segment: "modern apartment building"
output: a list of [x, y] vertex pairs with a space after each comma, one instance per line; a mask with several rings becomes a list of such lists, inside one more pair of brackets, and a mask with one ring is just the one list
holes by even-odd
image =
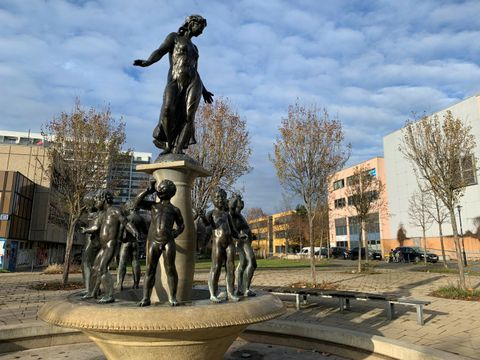
[[[364, 162], [339, 171], [332, 176], [329, 183], [329, 195], [328, 199], [329, 209], [329, 222], [330, 246], [353, 248], [359, 246], [360, 232], [361, 234], [360, 225], [357, 219], [354, 207], [352, 205], [353, 197], [348, 190], [351, 184], [356, 167], [361, 167], [367, 170], [370, 175], [376, 177], [381, 183], [385, 184], [385, 170], [384, 159], [381, 157], [376, 157]], [[377, 208], [371, 213], [367, 226], [368, 247], [378, 250], [382, 249], [381, 239], [390, 238], [390, 229], [388, 211], [386, 204], [387, 193], [384, 190], [377, 195], [380, 197], [377, 203], [386, 205]]]
[[252, 233], [258, 238], [252, 244], [253, 248], [257, 251], [258, 256], [279, 255], [296, 251], [298, 251], [298, 236], [305, 236], [303, 233], [299, 234], [293, 223], [295, 214], [295, 211], [290, 210], [288, 211], [282, 212], [258, 218], [251, 221], [249, 223]]
[[[390, 232], [392, 239], [392, 247], [397, 245], [395, 239], [399, 226], [403, 225], [406, 231], [407, 236], [412, 239], [412, 245], [421, 246], [422, 229], [413, 226], [408, 214], [409, 200], [414, 192], [418, 190], [418, 179], [413, 170], [413, 166], [398, 150], [402, 141], [402, 128], [383, 138], [386, 180], [390, 215]], [[464, 233], [468, 231], [476, 234], [480, 215], [480, 186], [478, 182], [478, 163], [473, 162], [468, 168], [460, 166], [458, 175], [471, 179], [470, 184], [466, 187], [464, 195], [460, 202], [460, 214]], [[477, 146], [473, 154], [477, 161], [480, 157], [480, 95], [477, 94], [437, 112], [431, 116], [439, 115], [440, 120], [447, 111], [451, 111], [454, 117], [458, 117], [471, 127], [471, 131], [477, 140]], [[427, 248], [436, 251], [440, 251], [438, 224], [434, 223], [427, 230], [426, 235], [428, 239]], [[465, 238], [465, 246], [468, 258], [480, 258], [480, 240], [473, 238]], [[449, 257], [455, 257], [453, 243], [451, 239], [446, 239], [446, 246]], [[449, 220], [443, 226], [443, 233], [447, 236], [451, 236], [453, 232]]]
[[130, 154], [124, 156], [124, 161], [118, 163], [110, 172], [110, 181], [111, 185], [110, 187], [114, 195], [114, 205], [119, 205], [124, 203], [134, 197], [147, 186], [151, 175], [136, 170], [136, 166], [140, 164], [149, 164], [152, 160], [152, 154], [147, 152], [133, 152]]

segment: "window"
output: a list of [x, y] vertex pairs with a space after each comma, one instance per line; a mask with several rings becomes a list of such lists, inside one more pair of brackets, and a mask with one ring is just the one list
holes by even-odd
[[259, 233], [255, 236], [257, 236], [257, 240], [262, 240], [267, 239], [267, 233]]
[[358, 182], [358, 176], [353, 176], [353, 175], [349, 177], [347, 177], [347, 182], [346, 180], [347, 186], [351, 186], [357, 184]]
[[342, 208], [346, 206], [346, 199], [344, 198], [339, 198], [341, 199], [336, 199], [334, 202], [334, 207], [337, 208]]
[[283, 231], [276, 231], [274, 234], [275, 238], [287, 238], [287, 233], [284, 229]]
[[345, 185], [345, 180], [343, 179], [342, 179], [335, 181], [333, 184], [333, 189], [336, 190], [344, 187]]
[[275, 225], [279, 225], [286, 224], [292, 221], [292, 217], [289, 215], [285, 216], [283, 216], [275, 219], [274, 222]]
[[473, 155], [468, 155], [464, 157], [463, 157], [460, 164], [461, 177], [463, 185], [464, 186], [468, 186], [473, 185], [477, 183], [476, 178], [476, 171], [474, 157]]
[[346, 218], [338, 218], [340, 219], [335, 219], [335, 230], [336, 236], [342, 236], [347, 235], [347, 225]]

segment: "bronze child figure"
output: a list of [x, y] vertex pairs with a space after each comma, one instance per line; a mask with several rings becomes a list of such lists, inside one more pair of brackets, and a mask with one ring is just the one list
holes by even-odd
[[[158, 183], [152, 181], [149, 188], [138, 194], [135, 200], [135, 207], [139, 207], [145, 209], [151, 209], [151, 222], [147, 237], [147, 268], [144, 282], [143, 297], [138, 305], [142, 307], [151, 305], [151, 295], [153, 287], [155, 283], [155, 275], [159, 260], [163, 252], [163, 257], [168, 284], [168, 293], [169, 301], [172, 306], [176, 306], [179, 304], [176, 297], [178, 282], [178, 274], [175, 266], [176, 250], [175, 238], [183, 232], [184, 228], [184, 223], [182, 215], [179, 209], [172, 204], [169, 200], [176, 194], [176, 185], [171, 181], [166, 179]], [[144, 200], [144, 196], [155, 193], [160, 200], [158, 203], [151, 201]]]
[[112, 206], [113, 197], [110, 192], [102, 190], [97, 196], [95, 207], [97, 210], [97, 214], [96, 218], [90, 226], [86, 228], [82, 227], [80, 232], [90, 234], [98, 232], [101, 248], [95, 259], [91, 282], [92, 280], [93, 287], [88, 294], [82, 297], [86, 299], [96, 297], [101, 284], [105, 293], [98, 303], [109, 303], [114, 302], [113, 291], [113, 281], [111, 275], [108, 270], [108, 266], [114, 257], [117, 242], [120, 237], [123, 227], [129, 232], [138, 240], [139, 236], [138, 232], [132, 224], [128, 222], [119, 209]]
[[208, 213], [205, 220], [207, 224], [211, 225], [212, 229], [212, 263], [208, 281], [208, 285], [210, 293], [210, 301], [217, 303], [222, 301], [217, 296], [218, 290], [218, 283], [222, 267], [225, 263], [226, 271], [226, 280], [227, 300], [236, 301], [240, 299], [234, 295], [235, 265], [234, 263], [235, 249], [233, 238], [238, 238], [238, 234], [233, 224], [232, 219], [228, 211], [227, 196], [225, 190], [219, 188], [212, 194], [212, 201], [215, 208]]
[[255, 255], [251, 245], [253, 239], [253, 235], [249, 226], [246, 220], [241, 213], [241, 212], [244, 207], [244, 203], [240, 194], [233, 194], [229, 202], [229, 209], [235, 228], [239, 232], [239, 236], [236, 242], [236, 246], [239, 256], [239, 263], [236, 270], [237, 290], [236, 294], [251, 297], [256, 295], [250, 288], [252, 279], [257, 265]]
[[[133, 288], [138, 290], [141, 276], [140, 259], [140, 246], [143, 245], [136, 240], [129, 232], [124, 229], [121, 235], [121, 243], [119, 257], [119, 261], [117, 273], [117, 282], [116, 287], [123, 291], [123, 284], [126, 273], [128, 263], [131, 263], [134, 283]], [[124, 215], [129, 223], [133, 224], [137, 230], [141, 235], [142, 239], [145, 239], [148, 229], [146, 222], [143, 217], [139, 213], [139, 209], [134, 207], [134, 200], [128, 200], [123, 206]]]
[[165, 88], [159, 122], [153, 132], [154, 144], [158, 147], [164, 149], [163, 154], [174, 153], [183, 154], [183, 150], [196, 143], [194, 131], [194, 118], [202, 96], [205, 102], [209, 103], [213, 102], [213, 94], [207, 91], [203, 84], [197, 71], [198, 49], [191, 41], [192, 37], [200, 36], [207, 25], [206, 19], [199, 15], [191, 15], [186, 18], [184, 23], [177, 32], [173, 32], [169, 34], [159, 48], [152, 53], [147, 60], [138, 59], [134, 61], [133, 66], [147, 67], [155, 63], [168, 53], [170, 66], [167, 79], [167, 84]]

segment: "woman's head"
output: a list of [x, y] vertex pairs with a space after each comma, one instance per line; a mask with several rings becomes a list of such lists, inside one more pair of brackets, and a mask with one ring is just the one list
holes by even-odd
[[203, 30], [207, 25], [207, 23], [206, 19], [199, 15], [189, 15], [185, 20], [184, 24], [179, 28], [178, 32], [180, 35], [184, 35], [187, 30], [193, 36], [197, 36], [201, 34]]

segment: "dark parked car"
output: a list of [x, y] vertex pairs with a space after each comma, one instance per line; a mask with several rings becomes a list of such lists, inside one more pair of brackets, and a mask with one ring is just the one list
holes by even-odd
[[[424, 250], [419, 247], [398, 247], [393, 251], [398, 254], [398, 258], [400, 262], [419, 262], [424, 260]], [[432, 253], [427, 253], [427, 262], [435, 263], [439, 260], [437, 255]]]
[[330, 256], [333, 258], [342, 258], [346, 259], [348, 256], [348, 250], [344, 247], [333, 247], [331, 248], [330, 249]]
[[[381, 253], [378, 251], [373, 250], [369, 250], [368, 255], [369, 255], [369, 259], [374, 260], [381, 260], [382, 258]], [[355, 247], [350, 250], [349, 254], [349, 258], [352, 260], [358, 259], [358, 256], [359, 252], [358, 247]], [[361, 254], [363, 260], [365, 257], [365, 248], [361, 247]]]

